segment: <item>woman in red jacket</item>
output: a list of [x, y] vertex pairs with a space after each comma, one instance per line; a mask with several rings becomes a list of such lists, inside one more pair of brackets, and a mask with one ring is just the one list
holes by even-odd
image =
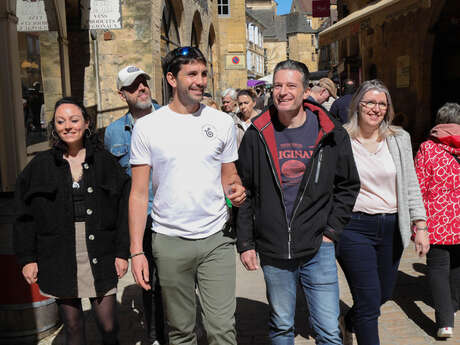
[[429, 230], [431, 247], [427, 255], [428, 275], [433, 297], [436, 321], [438, 329], [437, 336], [443, 338], [453, 337], [454, 314], [460, 307], [460, 155], [460, 105], [456, 103], [447, 103], [437, 112], [436, 125], [431, 131], [429, 139], [422, 143], [416, 157], [416, 170], [420, 185], [428, 218], [427, 225]]

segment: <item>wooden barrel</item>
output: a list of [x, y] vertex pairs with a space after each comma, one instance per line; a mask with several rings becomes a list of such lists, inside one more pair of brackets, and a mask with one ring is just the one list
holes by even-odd
[[43, 338], [55, 331], [60, 324], [57, 307], [54, 299], [41, 295], [37, 284], [29, 285], [24, 279], [13, 251], [12, 238], [13, 227], [12, 224], [0, 224], [0, 275], [1, 279], [0, 288], [0, 344], [18, 344], [31, 343]]

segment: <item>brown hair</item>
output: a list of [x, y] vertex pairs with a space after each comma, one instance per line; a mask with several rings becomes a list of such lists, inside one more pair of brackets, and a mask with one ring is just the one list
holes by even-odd
[[254, 103], [257, 97], [256, 93], [251, 89], [241, 89], [243, 90], [239, 90], [237, 94], [237, 98], [241, 96], [247, 96], [251, 98]]

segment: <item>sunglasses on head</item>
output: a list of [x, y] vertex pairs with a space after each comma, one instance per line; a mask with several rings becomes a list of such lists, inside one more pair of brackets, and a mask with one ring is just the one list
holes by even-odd
[[181, 57], [188, 57], [193, 59], [195, 58], [202, 59], [202, 55], [199, 50], [195, 47], [190, 46], [187, 46], [183, 47], [177, 48], [171, 52], [174, 56], [168, 67], [168, 73], [172, 63], [174, 62], [176, 58]]

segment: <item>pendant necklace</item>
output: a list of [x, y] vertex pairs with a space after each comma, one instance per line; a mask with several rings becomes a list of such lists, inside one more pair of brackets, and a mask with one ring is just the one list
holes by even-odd
[[78, 178], [74, 178], [73, 174], [72, 176], [73, 180], [72, 187], [74, 189], [79, 189], [80, 187], [79, 181], [81, 180], [83, 173], [83, 169], [78, 176], [76, 177]]

